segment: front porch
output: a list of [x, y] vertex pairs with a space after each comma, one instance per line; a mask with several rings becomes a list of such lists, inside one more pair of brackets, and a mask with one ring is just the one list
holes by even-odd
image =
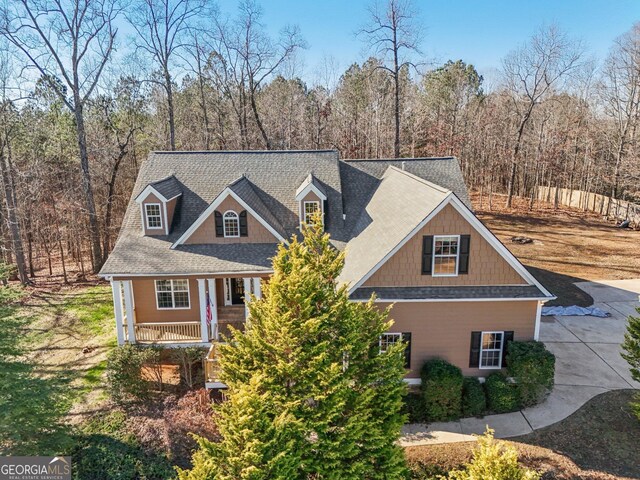
[[[230, 335], [231, 329], [243, 330], [248, 313], [245, 298], [249, 299], [251, 294], [257, 298], [261, 297], [261, 277], [238, 278], [223, 277], [219, 278], [193, 278], [187, 279], [186, 297], [188, 301], [186, 307], [169, 309], [159, 307], [158, 296], [158, 279], [132, 280], [111, 280], [118, 344], [123, 345], [124, 343], [173, 346], [208, 345]], [[153, 291], [144, 286], [144, 282], [155, 282]], [[193, 284], [194, 288], [188, 288], [188, 284]]]

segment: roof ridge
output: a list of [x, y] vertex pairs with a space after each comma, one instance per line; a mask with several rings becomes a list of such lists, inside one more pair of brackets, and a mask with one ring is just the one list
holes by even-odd
[[395, 162], [414, 161], [437, 160], [457, 160], [457, 156], [435, 156], [431, 157], [423, 157], [401, 158], [385, 158], [371, 159], [367, 158], [341, 159], [341, 161], [348, 162]]
[[171, 174], [158, 180], [156, 180], [147, 184], [148, 185], [154, 185], [163, 182], [172, 178], [172, 177], [177, 180], [177, 179], [174, 173], [171, 173]]
[[452, 191], [442, 186], [429, 181], [423, 178], [413, 174], [405, 170], [403, 170], [393, 165], [389, 165], [382, 178], [384, 178], [389, 170], [391, 170], [405, 175], [414, 180], [424, 184], [430, 187], [443, 193], [452, 193]]
[[186, 154], [190, 155], [199, 154], [213, 154], [217, 155], [226, 154], [285, 154], [308, 153], [339, 153], [338, 150], [334, 149], [306, 150], [303, 149], [299, 150], [183, 150], [177, 151], [155, 150], [150, 152], [150, 154], [163, 155], [181, 155]]

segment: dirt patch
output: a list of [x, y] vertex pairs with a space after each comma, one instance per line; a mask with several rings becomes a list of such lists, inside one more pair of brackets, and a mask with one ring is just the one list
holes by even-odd
[[640, 458], [638, 446], [640, 439], [640, 421], [632, 414], [629, 404], [637, 391], [629, 390], [618, 390], [602, 394], [589, 401], [583, 407], [563, 421], [513, 440], [531, 445], [544, 447], [570, 458], [577, 465], [584, 469], [601, 471], [633, 478], [640, 478]]
[[[552, 204], [537, 202], [533, 210], [528, 209], [528, 200], [515, 197], [513, 209], [505, 209], [505, 196], [494, 195], [493, 204], [490, 211], [487, 196], [481, 200], [477, 193], [471, 199], [478, 216], [521, 262], [553, 293], [559, 297], [557, 301], [549, 304], [590, 306], [593, 299], [572, 284], [577, 281], [640, 278], [640, 257], [637, 253], [640, 242], [640, 231], [621, 229], [596, 214], [562, 206], [555, 210]], [[512, 237], [530, 237], [534, 242], [524, 244], [512, 242]]]

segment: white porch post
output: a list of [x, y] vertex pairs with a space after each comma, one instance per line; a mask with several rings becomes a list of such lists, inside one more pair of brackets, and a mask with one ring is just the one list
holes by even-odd
[[243, 278], [244, 291], [245, 299], [245, 319], [249, 318], [249, 313], [248, 304], [250, 301], [252, 278]]
[[207, 285], [210, 298], [212, 315], [212, 319], [210, 327], [211, 331], [211, 336], [214, 340], [218, 340], [218, 323], [217, 300], [217, 293], [216, 289], [217, 281], [214, 277], [213, 279], [207, 279]]
[[135, 323], [132, 283], [131, 279], [122, 282], [124, 287], [124, 299], [126, 316], [127, 320], [128, 336], [128, 341], [133, 344], [136, 343], [134, 322]]
[[201, 339], [203, 343], [207, 343], [209, 341], [208, 328], [206, 317], [206, 298], [205, 283], [205, 279], [197, 279], [198, 285], [199, 298], [200, 310], [201, 334]]
[[257, 299], [261, 299], [262, 296], [261, 291], [261, 278], [259, 277], [254, 277], [253, 280], [254, 287], [253, 290], [254, 294]]
[[125, 343], [125, 338], [123, 322], [122, 294], [122, 281], [111, 281], [112, 292], [113, 296], [114, 310], [116, 325], [117, 340], [119, 347]]
[[541, 322], [541, 311], [543, 304], [544, 303], [539, 301], [538, 300], [537, 305], [534, 335], [534, 340], [538, 341], [539, 339], [540, 328]]

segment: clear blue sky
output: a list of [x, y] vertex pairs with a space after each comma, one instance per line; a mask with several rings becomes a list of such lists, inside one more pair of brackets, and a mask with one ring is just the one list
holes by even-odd
[[[423, 49], [429, 62], [441, 63], [449, 59], [460, 59], [473, 64], [485, 75], [500, 66], [500, 59], [509, 51], [527, 39], [537, 26], [554, 22], [572, 35], [583, 39], [593, 55], [600, 59], [604, 58], [613, 40], [640, 20], [640, 0], [413, 0], [419, 11], [418, 21], [424, 32]], [[305, 65], [305, 77], [309, 77], [325, 55], [336, 58], [341, 70], [353, 62], [363, 60], [363, 43], [353, 35], [366, 20], [367, 7], [371, 0], [262, 0], [264, 15], [263, 22], [274, 35], [285, 24], [298, 24], [310, 47], [303, 54]], [[218, 0], [222, 12], [234, 14], [237, 4], [235, 0]]]

